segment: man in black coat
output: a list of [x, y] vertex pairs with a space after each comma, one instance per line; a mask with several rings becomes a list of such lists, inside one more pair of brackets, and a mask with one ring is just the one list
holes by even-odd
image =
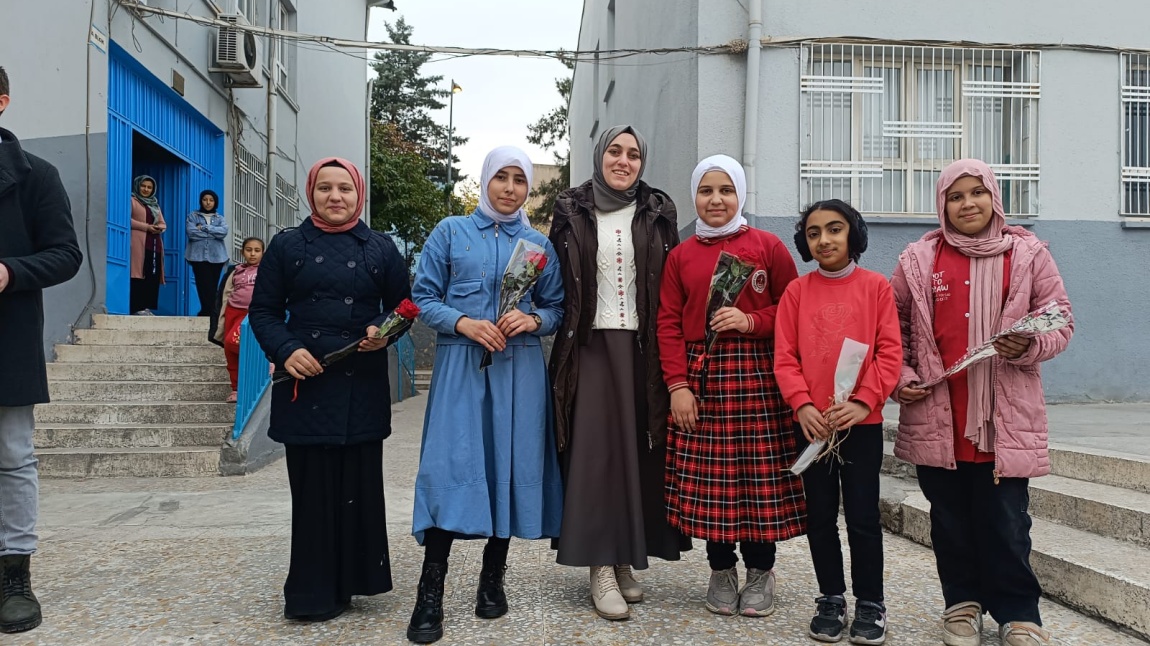
[[[69, 280], [78, 272], [82, 259], [72, 221], [71, 206], [55, 166], [22, 150], [20, 143], [11, 132], [0, 127], [0, 632], [19, 632], [33, 629], [41, 623], [41, 607], [32, 591], [29, 568], [30, 556], [36, 549], [35, 525], [38, 511], [38, 486], [37, 461], [33, 452], [34, 404], [49, 402], [43, 338], [43, 289]], [[8, 74], [0, 66], [0, 115], [10, 103]]]

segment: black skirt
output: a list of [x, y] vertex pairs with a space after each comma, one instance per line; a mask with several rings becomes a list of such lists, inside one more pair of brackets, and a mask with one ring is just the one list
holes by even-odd
[[391, 591], [392, 583], [388, 547], [382, 469], [382, 441], [351, 445], [284, 445], [292, 500], [292, 529], [290, 567], [284, 589], [286, 613], [297, 616], [325, 614], [347, 604], [352, 595], [373, 595]]
[[131, 278], [130, 283], [130, 315], [142, 310], [154, 310], [158, 308], [158, 298], [163, 272], [163, 256], [153, 251], [144, 251], [143, 278]]
[[557, 563], [572, 566], [631, 565], [636, 569], [647, 569], [649, 557], [679, 561], [680, 552], [691, 549], [691, 540], [669, 525], [664, 500], [665, 446], [648, 446], [645, 362], [639, 351], [635, 332], [620, 330], [594, 330], [587, 345], [579, 348], [579, 367], [569, 446], [559, 457], [565, 488], [564, 512], [559, 538], [553, 543], [557, 548]]

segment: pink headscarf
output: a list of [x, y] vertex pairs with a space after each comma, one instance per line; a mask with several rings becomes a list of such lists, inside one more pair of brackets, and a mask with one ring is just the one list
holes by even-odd
[[[311, 220], [316, 227], [327, 233], [338, 233], [348, 231], [355, 227], [358, 223], [366, 201], [364, 178], [358, 168], [351, 162], [345, 159], [334, 157], [329, 157], [320, 160], [313, 165], [308, 175], [306, 188], [308, 201], [312, 211]], [[329, 165], [334, 165], [344, 169], [349, 172], [358, 195], [358, 199], [352, 218], [340, 225], [332, 225], [318, 215], [313, 194], [320, 169]]]
[[[936, 186], [938, 216], [945, 241], [970, 259], [970, 316], [968, 328], [968, 347], [974, 347], [981, 344], [998, 331], [1002, 313], [1003, 297], [1003, 262], [1001, 255], [1013, 247], [1014, 237], [1008, 232], [1000, 190], [995, 174], [984, 162], [974, 159], [961, 159], [947, 166], [942, 172]], [[980, 452], [994, 452], [993, 406], [993, 363], [982, 362], [966, 369], [969, 391], [965, 437], [976, 445]], [[977, 177], [992, 195], [992, 218], [986, 227], [976, 235], [966, 235], [956, 230], [949, 222], [946, 212], [946, 196], [951, 186], [959, 179], [966, 176]]]

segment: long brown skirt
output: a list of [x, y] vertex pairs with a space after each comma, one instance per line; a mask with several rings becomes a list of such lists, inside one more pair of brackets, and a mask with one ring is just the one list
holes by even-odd
[[572, 566], [631, 564], [635, 569], [647, 569], [649, 556], [678, 561], [681, 551], [690, 550], [690, 540], [668, 525], [664, 500], [665, 446], [649, 447], [647, 432], [647, 404], [645, 396], [646, 365], [638, 348], [635, 331], [595, 330], [588, 344], [579, 348], [579, 368], [569, 446], [559, 457], [565, 485], [564, 514], [557, 546], [557, 563]]

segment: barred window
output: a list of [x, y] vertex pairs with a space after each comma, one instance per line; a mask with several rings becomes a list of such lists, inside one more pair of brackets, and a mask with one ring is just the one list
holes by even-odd
[[258, 237], [266, 241], [275, 230], [269, 227], [266, 170], [266, 163], [243, 146], [237, 146], [235, 150], [234, 175], [234, 208], [236, 225], [233, 231], [233, 256], [237, 262], [242, 261], [242, 241], [248, 237]]
[[295, 185], [286, 181], [281, 175], [276, 174], [276, 208], [275, 221], [273, 225], [274, 229], [273, 234], [284, 229], [296, 226], [299, 222], [299, 201]]
[[1126, 53], [1121, 56], [1122, 74], [1121, 98], [1123, 109], [1122, 158], [1121, 181], [1123, 193], [1121, 215], [1150, 216], [1150, 55]]
[[801, 77], [803, 142], [800, 175], [807, 202], [838, 197], [851, 202], [863, 212], [893, 214], [935, 214], [935, 184], [944, 166], [961, 157], [981, 158], [996, 171], [1008, 215], [1035, 215], [1038, 210], [1038, 143], [1039, 52], [1028, 51], [881, 45], [806, 44], [802, 47], [803, 73]]

